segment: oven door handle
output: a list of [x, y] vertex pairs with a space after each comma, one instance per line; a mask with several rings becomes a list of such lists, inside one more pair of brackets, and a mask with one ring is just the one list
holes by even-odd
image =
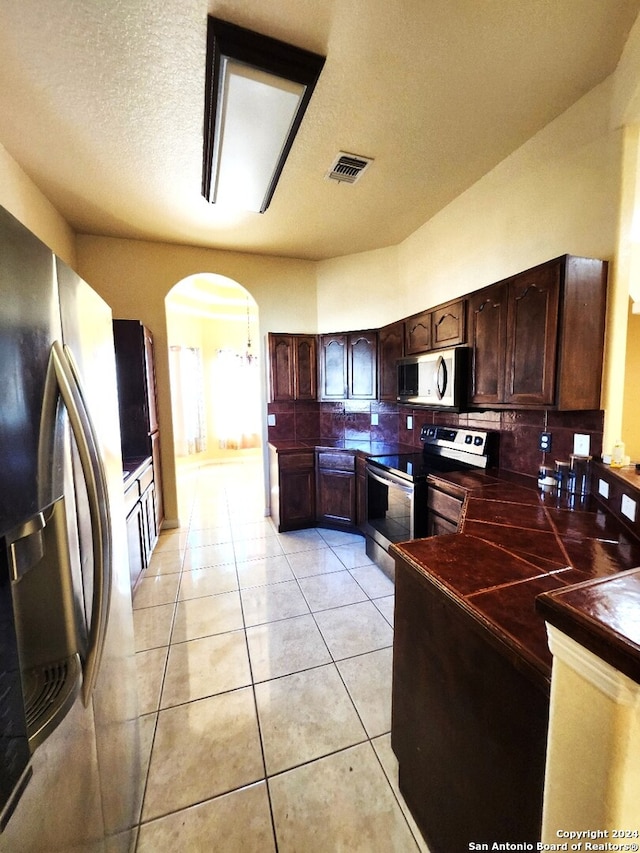
[[407, 495], [411, 496], [414, 490], [412, 485], [390, 472], [385, 471], [384, 474], [379, 474], [372, 465], [367, 465], [366, 470], [367, 476], [368, 476], [385, 486], [393, 485], [398, 487], [404, 491]]

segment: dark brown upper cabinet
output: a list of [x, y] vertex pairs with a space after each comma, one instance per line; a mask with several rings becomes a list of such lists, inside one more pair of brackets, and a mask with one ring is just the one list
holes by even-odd
[[510, 281], [508, 287], [505, 389], [504, 398], [506, 403], [517, 405], [553, 405], [555, 401], [555, 378], [558, 342], [558, 319], [561, 271], [560, 263], [550, 263], [520, 274]]
[[600, 408], [606, 298], [607, 262], [566, 255], [545, 263], [470, 295], [468, 302], [468, 319], [472, 351], [470, 403], [477, 406], [520, 407], [549, 407], [561, 410], [591, 410]]
[[431, 311], [424, 311], [407, 318], [404, 322], [405, 338], [404, 348], [406, 356], [417, 354], [431, 350]]
[[282, 334], [269, 334], [268, 338], [269, 346], [271, 402], [287, 402], [295, 400], [314, 401], [317, 396], [317, 370], [316, 337], [312, 335]]
[[469, 403], [477, 405], [490, 405], [504, 402], [504, 384], [506, 352], [507, 283], [499, 282], [471, 295], [468, 300], [468, 326], [471, 345]]
[[151, 455], [152, 447], [151, 436], [158, 431], [155, 373], [153, 353], [153, 340], [151, 332], [138, 320], [116, 319], [113, 323], [114, 343], [118, 384], [119, 406], [123, 460], [142, 458]]
[[320, 336], [319, 351], [319, 372], [320, 380], [319, 399], [326, 401], [335, 401], [347, 399], [372, 400], [377, 399], [377, 331], [364, 331]]
[[432, 309], [415, 314], [404, 320], [405, 332], [404, 350], [406, 355], [418, 354], [436, 349], [455, 346], [465, 343], [466, 317], [466, 302], [463, 298], [440, 305]]
[[379, 400], [395, 402], [397, 398], [397, 376], [396, 361], [404, 356], [404, 321], [399, 321], [381, 328], [378, 333], [378, 374]]
[[466, 342], [465, 330], [466, 322], [465, 299], [450, 302], [431, 310], [431, 349], [435, 349], [460, 345]]

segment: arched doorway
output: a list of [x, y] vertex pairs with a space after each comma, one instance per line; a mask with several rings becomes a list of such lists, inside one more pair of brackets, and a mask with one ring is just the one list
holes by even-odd
[[222, 275], [203, 273], [190, 276], [177, 283], [165, 298], [168, 337], [176, 474], [190, 467], [223, 462], [258, 461], [262, 459], [262, 404], [258, 305], [247, 290], [237, 282]]

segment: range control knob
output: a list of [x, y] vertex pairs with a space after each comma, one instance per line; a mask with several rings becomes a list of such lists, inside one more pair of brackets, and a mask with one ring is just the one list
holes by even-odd
[[476, 436], [474, 440], [474, 445], [477, 446], [481, 446], [483, 443], [483, 438], [480, 436]]
[[466, 435], [465, 438], [465, 444], [472, 444], [473, 442], [473, 437], [470, 435]]

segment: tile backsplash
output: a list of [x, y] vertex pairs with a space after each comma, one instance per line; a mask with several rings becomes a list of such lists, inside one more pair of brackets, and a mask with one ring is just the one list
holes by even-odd
[[[268, 404], [268, 414], [275, 415], [276, 425], [268, 427], [268, 440], [342, 440], [385, 441], [420, 448], [420, 429], [424, 424], [467, 427], [500, 432], [500, 467], [504, 470], [535, 477], [541, 464], [553, 465], [555, 460], [568, 460], [573, 450], [574, 433], [588, 434], [590, 438], [590, 453], [595, 459], [602, 455], [604, 411], [561, 412], [538, 410], [481, 411], [454, 413], [422, 409], [393, 403], [345, 401], [333, 403], [309, 402]], [[549, 454], [538, 450], [539, 435], [543, 430], [552, 434], [552, 446]], [[377, 415], [377, 423], [372, 423], [372, 414]], [[413, 423], [408, 429], [408, 417]]]

